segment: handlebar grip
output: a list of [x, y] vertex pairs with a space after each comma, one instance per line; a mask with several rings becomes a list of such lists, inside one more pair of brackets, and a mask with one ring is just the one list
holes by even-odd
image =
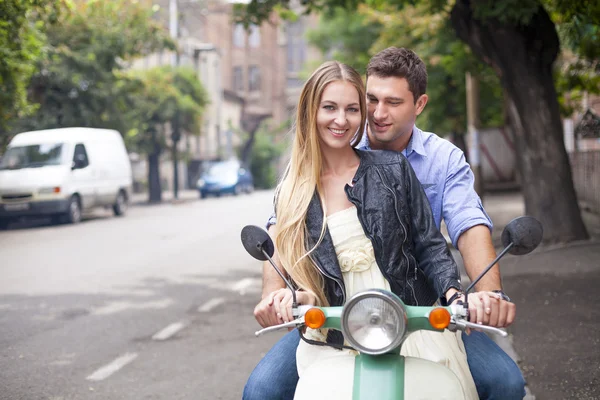
[[461, 330], [465, 330], [466, 328], [477, 329], [497, 334], [503, 337], [507, 337], [508, 335], [509, 334], [505, 331], [498, 328], [493, 327], [484, 325], [477, 324], [470, 322], [462, 320], [456, 322], [456, 326]]
[[257, 337], [265, 333], [267, 333], [278, 330], [291, 327], [295, 327], [304, 323], [304, 318], [302, 317], [286, 323], [285, 323], [268, 327], [255, 332], [255, 336]]

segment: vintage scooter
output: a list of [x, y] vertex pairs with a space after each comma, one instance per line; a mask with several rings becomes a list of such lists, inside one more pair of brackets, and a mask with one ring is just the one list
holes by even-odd
[[[534, 250], [542, 240], [543, 232], [541, 223], [531, 216], [517, 217], [505, 227], [501, 237], [504, 249], [468, 287], [465, 291], [465, 305], [435, 306], [429, 307], [405, 305], [399, 297], [388, 291], [377, 289], [367, 290], [356, 294], [341, 307], [297, 306], [293, 287], [272, 260], [274, 245], [266, 231], [256, 226], [247, 226], [242, 229], [241, 237], [243, 245], [250, 255], [259, 260], [268, 260], [291, 290], [293, 297], [292, 313], [295, 320], [257, 331], [254, 335], [292, 327], [299, 329], [302, 338], [304, 327], [337, 329], [341, 331], [347, 343], [358, 352], [354, 363], [353, 400], [454, 399], [462, 398], [462, 388], [456, 375], [444, 366], [428, 360], [400, 355], [400, 349], [406, 337], [412, 332], [418, 330], [442, 331], [446, 329], [453, 331], [471, 328], [506, 336], [506, 332], [497, 328], [475, 324], [468, 321], [468, 294], [479, 280], [507, 253], [515, 255], [524, 255]], [[311, 392], [311, 399], [331, 399], [335, 389], [315, 388]]]

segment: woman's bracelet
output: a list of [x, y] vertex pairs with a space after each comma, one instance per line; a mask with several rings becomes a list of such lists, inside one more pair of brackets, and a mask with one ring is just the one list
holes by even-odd
[[457, 291], [448, 299], [447, 299], [446, 303], [447, 305], [451, 305], [456, 299], [464, 295], [465, 294], [461, 291]]

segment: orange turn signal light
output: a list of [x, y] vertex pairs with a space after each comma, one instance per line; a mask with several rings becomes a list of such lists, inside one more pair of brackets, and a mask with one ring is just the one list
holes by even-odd
[[439, 307], [432, 310], [429, 314], [429, 321], [432, 327], [436, 329], [443, 329], [447, 328], [450, 323], [451, 317], [449, 311], [444, 308]]
[[322, 310], [318, 308], [311, 308], [305, 313], [304, 318], [306, 326], [312, 329], [317, 329], [323, 326], [326, 320], [326, 316]]

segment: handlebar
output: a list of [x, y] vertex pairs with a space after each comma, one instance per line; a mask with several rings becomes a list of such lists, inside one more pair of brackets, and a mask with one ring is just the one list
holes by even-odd
[[469, 315], [468, 309], [466, 309], [465, 305], [458, 304], [454, 304], [450, 306], [452, 310], [452, 314], [450, 326], [448, 328], [449, 330], [454, 331], [459, 330], [464, 331], [468, 328], [475, 329], [492, 333], [497, 334], [503, 337], [507, 337], [508, 333], [501, 329], [485, 325], [476, 324], [468, 321]]
[[255, 332], [255, 336], [257, 337], [263, 334], [282, 329], [292, 327], [296, 327], [300, 325], [304, 324], [304, 314], [313, 306], [307, 305], [298, 306], [293, 308], [293, 315], [298, 316], [295, 320], [285, 323], [271, 326], [267, 327]]
[[296, 327], [304, 323], [304, 317], [300, 317], [292, 321], [285, 323], [268, 327], [255, 332], [255, 336], [259, 336], [265, 333], [267, 333], [278, 330], [291, 327]]

